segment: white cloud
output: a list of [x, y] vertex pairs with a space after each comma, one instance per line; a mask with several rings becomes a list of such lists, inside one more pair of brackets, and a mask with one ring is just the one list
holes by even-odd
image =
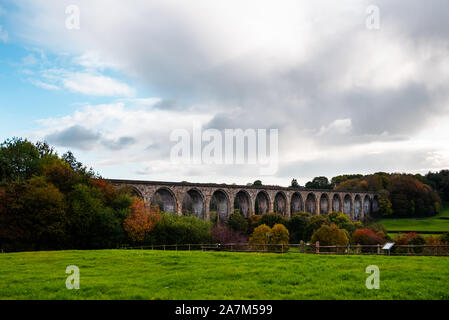
[[[82, 94], [127, 97], [123, 102], [141, 106], [131, 110], [123, 104], [91, 107], [59, 119], [48, 129], [66, 129], [78, 124], [93, 130], [97, 124], [102, 136], [115, 147], [122, 137], [133, 137], [137, 142], [128, 147], [135, 151], [132, 157], [119, 148], [111, 161], [122, 164], [138, 162], [155, 172], [169, 169], [160, 164], [145, 163], [141, 156], [148, 145], [164, 146], [167, 130], [185, 126], [193, 117], [201, 117], [213, 128], [280, 128], [281, 161], [319, 163], [323, 171], [329, 170], [324, 163], [335, 157], [340, 161], [333, 174], [375, 168], [380, 164], [394, 169], [401, 160], [410, 170], [445, 163], [435, 149], [445, 150], [444, 143], [433, 144], [434, 138], [421, 135], [432, 127], [432, 119], [447, 113], [449, 106], [449, 27], [447, 0], [432, 0], [426, 5], [421, 0], [377, 1], [381, 9], [381, 29], [373, 32], [365, 28], [366, 8], [372, 1], [330, 0], [305, 1], [287, 0], [277, 3], [257, 0], [214, 2], [203, 0], [193, 2], [169, 0], [135, 1], [132, 6], [124, 2], [96, 1], [80, 1], [82, 28], [74, 33], [64, 28], [60, 13], [64, 11], [64, 3], [57, 1], [26, 0], [18, 4], [17, 28], [26, 40], [58, 53], [69, 52], [77, 69], [47, 70], [41, 81]], [[137, 95], [129, 85], [98, 71], [113, 69], [159, 96], [161, 101], [131, 99]], [[292, 168], [288, 174], [295, 177], [309, 174], [303, 167]], [[447, 131], [449, 120], [445, 119], [435, 134], [444, 136]], [[417, 158], [418, 149], [427, 154], [432, 164]], [[395, 159], [388, 156], [392, 151], [403, 154]], [[216, 171], [212, 168], [204, 168], [205, 175]], [[376, 160], [364, 162], [364, 154]], [[104, 148], [100, 140], [96, 142], [99, 148]], [[163, 162], [161, 155], [151, 155]], [[349, 159], [359, 159], [357, 165]], [[100, 163], [108, 163], [104, 156]]]
[[34, 85], [41, 88], [48, 90], [58, 90], [61, 89], [57, 86], [53, 84], [43, 82], [39, 80], [34, 79], [30, 79], [30, 82]]
[[96, 75], [88, 73], [78, 72], [74, 72], [72, 73], [68, 73], [63, 77], [62, 82], [63, 86], [71, 91], [89, 95], [110, 96], [133, 96], [135, 93], [133, 89], [124, 83], [112, 78], [101, 75]]

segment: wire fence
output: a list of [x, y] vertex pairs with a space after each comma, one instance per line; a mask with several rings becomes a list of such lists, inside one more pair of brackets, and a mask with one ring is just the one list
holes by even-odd
[[242, 243], [220, 244], [185, 244], [163, 245], [154, 245], [126, 247], [122, 247], [122, 249], [131, 249], [173, 251], [212, 251], [235, 252], [272, 253], [304, 253], [308, 254], [333, 255], [387, 255], [410, 256], [449, 256], [449, 245], [395, 245], [389, 250], [383, 250], [381, 245], [369, 245], [323, 246], [318, 243], [312, 244], [307, 243], [293, 244], [258, 244]]

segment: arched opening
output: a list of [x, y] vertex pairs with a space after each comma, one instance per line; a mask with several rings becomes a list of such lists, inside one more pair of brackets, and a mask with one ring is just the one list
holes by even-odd
[[205, 218], [204, 199], [202, 195], [199, 191], [195, 189], [190, 189], [185, 195], [183, 199], [182, 206], [182, 214], [186, 216], [190, 216], [192, 215], [198, 218]]
[[334, 194], [332, 202], [332, 211], [335, 212], [341, 212], [342, 210], [341, 199], [339, 195], [338, 194]]
[[329, 212], [329, 198], [327, 194], [322, 194], [320, 198], [320, 214], [328, 214]]
[[222, 223], [226, 222], [229, 216], [229, 197], [223, 190], [218, 190], [213, 193], [209, 206], [210, 218], [212, 222]]
[[234, 200], [234, 209], [238, 209], [241, 215], [247, 218], [250, 214], [250, 203], [251, 203], [249, 194], [245, 191], [242, 190], [237, 193]]
[[151, 205], [158, 205], [160, 210], [164, 212], [171, 213], [175, 213], [176, 211], [176, 199], [173, 193], [169, 189], [165, 188], [159, 188], [154, 194], [151, 199]]
[[274, 202], [274, 212], [279, 214], [284, 215], [286, 214], [287, 200], [285, 194], [282, 192], [278, 192], [275, 197]]
[[377, 213], [379, 210], [378, 197], [376, 194], [373, 199], [372, 207], [372, 211], [373, 213]]
[[364, 215], [367, 216], [369, 216], [371, 213], [371, 200], [369, 196], [367, 194], [364, 199], [363, 206]]
[[302, 212], [304, 209], [303, 202], [302, 198], [300, 194], [296, 192], [296, 193], [293, 194], [291, 200], [291, 214], [298, 212]]
[[268, 212], [269, 208], [269, 198], [266, 192], [262, 191], [260, 191], [257, 195], [255, 201], [255, 214], [262, 215]]
[[345, 196], [344, 201], [344, 214], [351, 216], [352, 210], [352, 200], [350, 195], [349, 194]]
[[354, 203], [354, 220], [359, 220], [361, 219], [362, 205], [361, 198], [358, 194], [355, 198]]
[[309, 214], [315, 215], [316, 213], [316, 198], [314, 194], [313, 193], [309, 193], [306, 200], [306, 212], [311, 213]]
[[129, 195], [132, 197], [136, 197], [142, 200], [144, 200], [144, 198], [142, 194], [136, 187], [132, 186], [130, 186], [129, 189]]

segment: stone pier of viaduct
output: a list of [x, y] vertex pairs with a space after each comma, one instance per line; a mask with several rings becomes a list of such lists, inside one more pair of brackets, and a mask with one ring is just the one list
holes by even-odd
[[347, 215], [353, 220], [359, 220], [373, 212], [378, 211], [378, 199], [376, 193], [372, 192], [320, 190], [273, 186], [251, 186], [178, 182], [166, 182], [123, 180], [107, 180], [115, 186], [128, 186], [132, 188], [134, 194], [150, 204], [158, 204], [162, 211], [182, 215], [191, 214], [204, 219], [209, 219], [212, 211], [217, 212], [218, 220], [225, 221], [234, 209], [239, 209], [243, 216], [247, 217], [254, 214], [264, 214], [268, 212], [276, 212], [287, 217], [296, 212], [308, 212], [314, 215], [335, 212], [342, 212]]

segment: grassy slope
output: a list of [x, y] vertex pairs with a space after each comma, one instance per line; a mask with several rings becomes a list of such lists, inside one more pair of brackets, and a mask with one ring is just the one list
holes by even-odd
[[387, 230], [392, 231], [449, 231], [449, 220], [438, 219], [441, 217], [449, 217], [449, 208], [447, 208], [438, 215], [434, 217], [426, 218], [416, 218], [394, 219], [383, 219], [379, 221], [385, 226]]
[[[321, 256], [290, 253], [285, 255], [271, 254], [147, 251], [137, 250], [104, 250], [102, 251], [71, 251], [0, 254], [0, 299], [449, 299], [449, 259], [438, 257], [393, 257], [371, 256]], [[373, 264], [379, 266], [381, 273], [381, 290], [366, 290], [365, 283], [367, 276], [364, 268]], [[81, 290], [69, 290], [65, 289], [66, 267], [73, 264], [80, 268], [81, 282]]]

